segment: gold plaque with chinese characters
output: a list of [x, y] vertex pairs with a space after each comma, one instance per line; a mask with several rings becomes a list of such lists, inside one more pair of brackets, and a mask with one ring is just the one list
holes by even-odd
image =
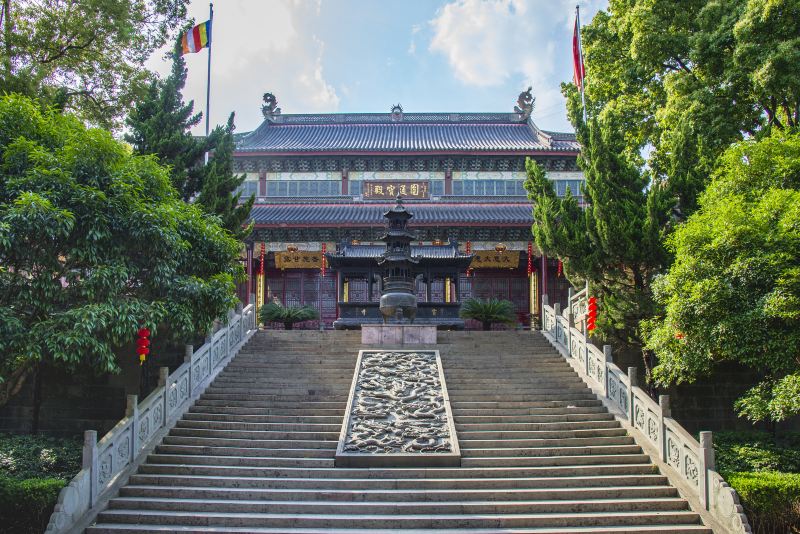
[[421, 199], [429, 199], [429, 181], [382, 181], [363, 181], [362, 192], [364, 199], [393, 199], [398, 195], [404, 198]]
[[321, 268], [322, 256], [321, 251], [299, 251], [295, 252], [276, 252], [275, 256], [276, 268], [281, 269], [314, 268]]

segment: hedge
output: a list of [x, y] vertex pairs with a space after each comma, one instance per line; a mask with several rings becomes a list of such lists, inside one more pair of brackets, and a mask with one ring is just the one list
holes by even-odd
[[44, 531], [51, 515], [60, 491], [66, 484], [66, 480], [53, 478], [19, 480], [0, 475], [0, 532], [20, 534], [39, 534]]
[[777, 439], [771, 434], [763, 432], [721, 432], [714, 435], [716, 461], [718, 470], [738, 493], [743, 507], [756, 534], [777, 534], [800, 533], [800, 434], [794, 433], [786, 434]]
[[737, 492], [755, 533], [779, 533], [800, 532], [800, 474], [792, 473], [768, 472], [736, 472], [726, 474], [725, 477], [728, 482]]
[[0, 435], [0, 533], [28, 534], [44, 532], [60, 491], [77, 472], [81, 466], [81, 441], [77, 439], [52, 438], [43, 436], [15, 435]]

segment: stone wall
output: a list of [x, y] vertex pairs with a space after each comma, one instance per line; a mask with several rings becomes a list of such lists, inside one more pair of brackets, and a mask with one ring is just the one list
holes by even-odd
[[[41, 403], [39, 417], [39, 432], [46, 435], [69, 437], [80, 436], [86, 430], [96, 430], [100, 436], [109, 431], [125, 414], [127, 394], [140, 394], [140, 367], [132, 344], [119, 350], [119, 354], [128, 356], [119, 358], [121, 373], [97, 375], [89, 369], [81, 368], [75, 371], [67, 371], [57, 366], [47, 365], [42, 367]], [[31, 376], [19, 393], [10, 400], [8, 404], [0, 409], [0, 432], [13, 433], [31, 433], [33, 424], [35, 380]], [[183, 348], [159, 349], [159, 356], [149, 361], [150, 375], [149, 385], [145, 388], [147, 393], [154, 388], [158, 379], [158, 367], [162, 365], [175, 369], [183, 360]]]

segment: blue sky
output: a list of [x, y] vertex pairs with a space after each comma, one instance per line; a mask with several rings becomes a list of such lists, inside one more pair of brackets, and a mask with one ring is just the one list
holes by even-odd
[[[237, 131], [248, 131], [261, 124], [261, 96], [268, 91], [275, 94], [284, 113], [340, 112], [387, 112], [397, 102], [408, 112], [512, 111], [518, 94], [532, 84], [537, 103], [532, 118], [543, 129], [571, 131], [558, 85], [572, 78], [571, 45], [575, 0], [405, 0], [218, 0], [215, 4], [210, 116], [212, 124], [223, 123], [231, 111], [236, 111]], [[189, 73], [184, 97], [195, 100], [196, 110], [204, 110], [207, 51], [186, 56]], [[583, 24], [608, 3], [604, 0], [579, 1]], [[208, 2], [192, 1], [189, 14], [198, 22], [208, 19]], [[169, 65], [158, 52], [148, 65], [160, 73], [168, 73]]]

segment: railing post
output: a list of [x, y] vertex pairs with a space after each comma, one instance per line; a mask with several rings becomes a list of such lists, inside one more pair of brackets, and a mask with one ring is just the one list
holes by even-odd
[[542, 303], [540, 308], [541, 312], [541, 328], [542, 332], [547, 332], [546, 327], [545, 306], [549, 306], [549, 298], [547, 294], [542, 294]]
[[659, 395], [659, 429], [659, 438], [662, 462], [667, 463], [668, 453], [666, 441], [666, 432], [665, 419], [671, 417], [671, 412], [670, 408], [669, 395]]
[[713, 445], [713, 436], [711, 431], [702, 431], [699, 433], [700, 451], [700, 474], [699, 495], [700, 501], [706, 510], [710, 510], [711, 506], [711, 500], [708, 471], [715, 470], [715, 457]]
[[159, 374], [158, 387], [166, 387], [169, 375], [169, 367], [163, 366], [159, 368]]
[[630, 397], [629, 402], [629, 408], [628, 412], [629, 418], [629, 422], [632, 427], [635, 427], [634, 404], [634, 388], [638, 386], [638, 376], [636, 367], [627, 367], [627, 374], [630, 385], [629, 388], [629, 393]]
[[97, 473], [98, 469], [97, 462], [97, 432], [94, 430], [88, 430], [84, 432], [84, 439], [82, 461], [82, 468], [89, 470], [90, 482], [90, 507], [94, 506], [97, 501], [97, 496], [99, 492], [97, 485]]
[[163, 397], [161, 402], [162, 406], [162, 425], [166, 427], [168, 416], [168, 400], [169, 386], [168, 382], [169, 378], [169, 367], [163, 366], [159, 368], [159, 387], [163, 387]]
[[189, 371], [188, 369], [189, 377], [189, 397], [194, 390], [194, 371], [192, 363], [193, 353], [193, 345], [187, 344], [185, 346], [185, 351], [184, 362], [189, 362]]
[[132, 454], [130, 458], [136, 458], [136, 453], [139, 449], [138, 436], [139, 419], [138, 414], [138, 395], [133, 394], [131, 395], [127, 395], [126, 400], [126, 409], [125, 416], [132, 419], [131, 427], [132, 437], [131, 442]]
[[605, 344], [603, 346], [604, 360], [605, 358], [604, 369], [604, 394], [607, 399], [608, 397], [609, 369], [608, 365], [613, 363], [612, 354], [612, 349], [611, 345]]
[[572, 308], [569, 304], [564, 312], [566, 316], [567, 322], [567, 331], [565, 334], [567, 354], [571, 357], [571, 346], [572, 329], [574, 320], [574, 316], [572, 314]]

